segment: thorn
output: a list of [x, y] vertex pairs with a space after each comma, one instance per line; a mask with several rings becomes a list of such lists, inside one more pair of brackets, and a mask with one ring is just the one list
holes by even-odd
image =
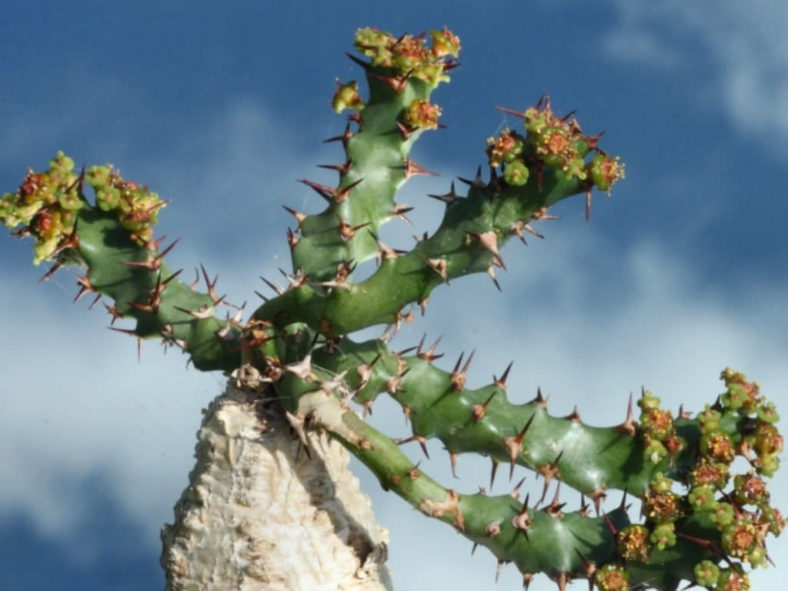
[[405, 214], [413, 210], [415, 208], [406, 206], [402, 204], [396, 204], [392, 212], [391, 217], [396, 217], [401, 219], [409, 225], [413, 225], [409, 218], [406, 217]]
[[356, 371], [360, 379], [362, 388], [368, 383], [372, 376], [373, 372], [374, 365], [380, 360], [382, 354], [378, 354], [370, 363], [357, 366]]
[[417, 348], [417, 356], [422, 359], [430, 363], [444, 356], [444, 354], [436, 354], [435, 350], [442, 338], [442, 335], [436, 339], [436, 340], [427, 350], [422, 350], [426, 333], [422, 338]]
[[265, 302], [271, 301], [269, 299], [258, 291], [254, 289], [254, 293]]
[[579, 512], [582, 516], [587, 517], [588, 515], [588, 510], [589, 506], [583, 493], [581, 493], [581, 503], [580, 507]]
[[537, 470], [544, 478], [544, 486], [542, 495], [537, 503], [537, 506], [541, 504], [545, 497], [550, 483], [554, 477], [561, 479], [558, 467], [558, 464], [564, 452], [562, 450], [553, 462], [538, 467]]
[[63, 264], [57, 261], [44, 275], [37, 280], [37, 284], [49, 280], [61, 267], [62, 269]]
[[99, 292], [93, 300], [88, 307], [89, 310], [93, 308], [101, 299], [103, 296]]
[[355, 63], [362, 67], [365, 71], [370, 67], [370, 64], [362, 60], [349, 52], [345, 52], [345, 55], [349, 58]]
[[471, 180], [460, 177], [458, 179], [472, 188], [480, 190], [484, 188], [484, 183], [482, 177], [481, 169], [481, 165], [477, 168], [477, 172], [475, 178]]
[[492, 490], [499, 463], [496, 459], [491, 459], [492, 467], [491, 465], [490, 485], [490, 489]]
[[520, 511], [512, 518], [511, 523], [512, 526], [523, 534], [526, 540], [529, 541], [528, 530], [531, 525], [531, 517], [528, 511], [528, 509], [530, 494], [528, 494], [525, 499]]
[[455, 453], [449, 452], [450, 462], [453, 478], [457, 478], [456, 470], [456, 466], [458, 455], [459, 454]]
[[146, 261], [122, 261], [122, 264], [133, 267], [139, 267], [151, 270], [158, 270], [162, 263], [164, 257], [177, 245], [181, 238], [178, 238], [156, 256], [152, 257], [149, 253]]
[[339, 165], [318, 165], [318, 167], [326, 169], [334, 170], [338, 171], [342, 175], [346, 175], [353, 167], [353, 163], [349, 161], [346, 162]]
[[522, 573], [523, 583], [523, 587], [526, 591], [529, 589], [530, 585], [534, 578], [534, 574], [529, 572], [524, 572]]
[[294, 234], [292, 230], [288, 226], [287, 233], [287, 241], [289, 246], [291, 250], [297, 245], [300, 239]]
[[346, 223], [340, 218], [338, 217], [339, 221], [339, 225], [337, 226], [337, 230], [341, 239], [345, 242], [350, 241], [358, 230], [367, 226], [372, 222], [366, 222], [362, 224], [356, 226], [352, 226]]
[[406, 87], [408, 80], [408, 76], [400, 77], [395, 77], [385, 76], [369, 70], [369, 75], [385, 83], [392, 88], [395, 93], [400, 94]]
[[415, 175], [421, 175], [437, 177], [437, 176], [441, 176], [422, 167], [419, 165], [408, 156], [402, 168], [404, 169], [405, 173], [405, 177], [406, 181]]
[[510, 490], [509, 496], [514, 499], [519, 499], [519, 493], [522, 486], [525, 480], [524, 476], [515, 486], [511, 491]]
[[626, 502], [627, 498], [627, 494], [628, 492], [626, 488], [624, 488], [621, 502], [619, 508], [620, 509], [626, 511], [628, 511], [631, 505], [627, 504]]
[[495, 583], [498, 583], [501, 572], [504, 565], [504, 561], [503, 560], [499, 560], [497, 565], [495, 577]]
[[429, 456], [426, 444], [426, 439], [424, 436], [413, 434], [412, 436], [404, 439], [394, 439], [394, 442], [398, 445], [400, 445], [414, 441], [418, 442], [421, 448], [427, 459], [429, 459]]
[[540, 387], [537, 387], [537, 396], [530, 402], [537, 405], [546, 410], [549, 397], [545, 398], [542, 394]]
[[460, 371], [458, 372], [464, 353], [461, 354], [450, 377], [452, 388], [456, 391], [460, 391], [464, 389], [466, 382], [466, 377], [467, 371], [476, 351], [474, 349]]
[[297, 435], [308, 457], [310, 458], [309, 445], [304, 426], [304, 419], [298, 417], [287, 411], [285, 411], [285, 415], [288, 422], [293, 430]]
[[432, 270], [436, 272], [442, 279], [444, 283], [449, 284], [448, 276], [447, 271], [447, 263], [445, 259], [441, 258], [426, 258], [426, 261]]
[[376, 256], [377, 264], [380, 265], [382, 261], [395, 260], [398, 256], [407, 252], [407, 251], [392, 248], [378, 238], [378, 236], [372, 230], [368, 230], [371, 235], [375, 240], [378, 246], [378, 252]]
[[589, 584], [589, 591], [593, 591], [593, 576], [597, 569], [595, 565], [588, 560], [579, 549], [575, 548], [575, 552], [578, 557], [583, 564], [585, 572], [585, 576], [588, 580]]
[[142, 361], [141, 360], [141, 353], [142, 339], [134, 330], [126, 329], [121, 329], [110, 325], [109, 329], [118, 332], [132, 336], [137, 339], [137, 352], [138, 362]]
[[595, 508], [596, 515], [600, 515], [600, 508], [602, 500], [606, 498], [607, 494], [602, 487], [599, 487], [586, 494], [591, 500]]
[[424, 316], [426, 312], [426, 307], [429, 301], [429, 296], [427, 296], [418, 302], [418, 303], [422, 316]]
[[562, 571], [556, 574], [554, 579], [558, 586], [559, 591], [566, 591], [566, 585], [569, 580], [569, 576], [567, 572]]
[[299, 378], [305, 381], [315, 381], [319, 378], [312, 372], [311, 365], [311, 350], [300, 362], [293, 363], [285, 366], [285, 370], [295, 375]]
[[79, 276], [75, 279], [80, 288], [78, 292], [74, 298], [72, 303], [78, 302], [86, 293], [95, 291], [90, 280], [87, 275], [83, 276]]
[[448, 205], [452, 203], [459, 198], [455, 191], [455, 186], [454, 181], [452, 181], [450, 190], [447, 194], [441, 195], [429, 194], [428, 196], [443, 202]]
[[500, 111], [517, 117], [522, 119], [526, 118], [524, 112], [520, 112], [509, 108], [498, 106], [494, 106], [495, 109]]
[[472, 408], [472, 415], [475, 424], [484, 417], [486, 413], [486, 409], [488, 405], [497, 393], [497, 391], [493, 391], [487, 399], [481, 404], [475, 404]]
[[616, 430], [632, 438], [636, 434], [637, 428], [637, 424], [634, 418], [633, 405], [633, 396], [631, 392], [630, 393], [625, 421], [620, 425], [616, 427]]
[[550, 504], [543, 510], [547, 513], [553, 517], [557, 518], [562, 516], [561, 510], [567, 503], [559, 503], [559, 494], [561, 482], [559, 481], [556, 487], [554, 496]]
[[712, 541], [697, 537], [684, 533], [678, 532], [677, 535], [702, 547], [707, 550], [711, 550], [713, 546], [713, 542]]
[[[219, 302], [223, 300], [225, 296], [219, 297], [215, 291], [215, 287], [218, 281], [218, 275], [215, 276], [213, 280], [209, 280], [207, 272], [203, 264], [201, 262], [200, 266], [204, 280], [205, 281], [208, 294], [214, 304], [214, 305], [218, 305]], [[172, 276], [166, 281], [169, 281], [174, 277]]]
[[499, 292], [503, 292], [500, 285], [495, 274], [495, 272], [492, 263], [487, 269], [487, 273], [493, 282], [495, 286]]
[[471, 556], [473, 556], [478, 546], [478, 543], [476, 542], [474, 542], [472, 546], [471, 552]]
[[293, 209], [285, 205], [281, 206], [289, 213], [294, 216], [299, 225], [308, 217], [308, 215], [299, 211]]
[[336, 141], [340, 141], [346, 146], [348, 142], [354, 135], [350, 129], [350, 124], [347, 125], [343, 134], [339, 136], [335, 136], [327, 139], [322, 142], [324, 143], [328, 143]]
[[500, 254], [498, 247], [498, 237], [494, 229], [480, 234], [469, 232], [465, 234], [472, 236], [478, 240], [480, 248], [489, 252], [493, 255], [495, 262], [502, 268], [506, 270], [505, 264]]
[[575, 423], [580, 423], [581, 421], [581, 417], [576, 405], [575, 405], [572, 412], [568, 415], [564, 417], [565, 419]]
[[510, 474], [509, 476], [510, 482], [513, 475], [514, 466], [521, 451], [522, 442], [537, 413], [533, 413], [523, 428], [517, 436], [504, 437], [504, 443], [510, 454]]
[[278, 286], [261, 276], [259, 276], [259, 280], [260, 279], [270, 288], [278, 295], [282, 295], [284, 292], [284, 290]]
[[498, 521], [494, 521], [489, 523], [485, 527], [485, 535], [490, 538], [493, 538], [500, 534], [501, 530], [501, 525]]
[[412, 410], [410, 406], [404, 405], [402, 407], [405, 419], [405, 424], [407, 425], [408, 424], [410, 420], [411, 410]]
[[506, 382], [511, 369], [513, 364], [513, 361], [508, 364], [508, 365], [500, 378], [498, 378], [493, 374], [493, 384], [500, 389], [505, 392], [506, 390]]
[[214, 306], [202, 306], [196, 310], [191, 310], [178, 306], [174, 306], [175, 309], [192, 317], [199, 320], [204, 320], [213, 317], [214, 312], [215, 310]]

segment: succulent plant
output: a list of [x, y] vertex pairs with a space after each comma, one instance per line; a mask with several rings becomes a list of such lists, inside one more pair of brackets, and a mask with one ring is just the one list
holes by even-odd
[[[285, 289], [267, 281], [276, 293], [249, 316], [217, 293], [215, 281], [201, 268], [202, 291], [169, 268], [164, 260], [176, 243], [154, 233], [164, 201], [142, 184], [123, 179], [110, 164], [75, 171], [73, 159], [59, 152], [42, 172], [28, 171], [19, 189], [0, 198], [0, 220], [17, 235], [33, 237], [34, 262], [53, 261], [45, 279], [69, 264], [83, 267], [76, 296], [104, 300], [114, 328], [140, 339], [155, 338], [184, 351], [197, 369], [225, 371], [235, 386], [268, 412], [283, 417], [309, 448], [309, 432], [325, 432], [366, 465], [382, 484], [426, 515], [447, 522], [475, 545], [485, 546], [502, 564], [514, 562], [527, 586], [537, 572], [549, 576], [562, 590], [570, 580], [585, 579], [603, 591], [637, 588], [675, 589], [682, 580], [716, 591], [748, 589], [747, 570], [767, 563], [766, 538], [783, 530], [784, 520], [770, 500], [767, 480], [778, 468], [783, 439], [776, 426], [777, 410], [741, 372], [723, 370], [724, 393], [696, 414], [665, 410], [656, 396], [645, 390], [622, 423], [606, 428], [586, 426], [577, 411], [565, 417], [552, 416], [541, 393], [528, 403], [511, 403], [507, 396], [508, 367], [487, 386], [471, 390], [465, 383], [473, 355], [462, 355], [448, 371], [438, 366], [437, 342], [394, 352], [389, 345], [390, 335], [419, 308], [425, 314], [432, 290], [470, 273], [487, 273], [497, 287], [496, 271], [507, 269], [502, 254], [505, 241], [541, 235], [535, 226], [555, 203], [579, 194], [589, 217], [593, 190], [609, 191], [624, 174], [624, 164], [599, 146], [601, 136], [584, 134], [574, 115], [556, 115], [546, 95], [526, 110], [502, 109], [523, 122], [519, 129], [505, 129], [486, 143], [487, 168], [432, 197], [446, 204], [441, 224], [405, 251], [380, 241], [381, 225], [412, 210], [394, 200], [398, 190], [412, 175], [431, 174], [410, 157], [411, 148], [424, 131], [440, 128], [441, 109], [431, 95], [456, 66], [461, 42], [448, 28], [398, 37], [370, 27], [356, 33], [354, 59], [365, 75], [368, 92], [363, 97], [358, 81], [338, 82], [331, 103], [337, 113], [349, 112], [346, 128], [333, 138], [345, 151], [338, 164], [326, 166], [339, 174], [335, 187], [303, 179], [325, 206], [319, 213], [304, 213], [285, 205], [296, 224], [286, 232], [293, 263]], [[511, 480], [519, 466], [541, 475], [544, 485], [540, 498], [521, 497], [518, 485], [508, 495], [466, 494], [441, 486], [399, 449], [403, 442], [441, 441], [453, 465], [460, 453], [480, 454], [491, 459], [491, 483], [502, 462]], [[382, 393], [397, 401], [411, 425], [412, 437], [397, 441], [376, 430], [362, 415]], [[388, 326], [382, 337], [357, 343], [350, 334], [377, 325]], [[356, 282], [356, 266], [374, 258], [377, 270]], [[580, 507], [570, 510], [563, 498], [568, 487], [582, 494]], [[624, 496], [619, 506], [606, 510], [602, 501], [617, 489]], [[627, 494], [640, 502], [641, 514], [636, 518], [628, 511]], [[133, 322], [127, 328], [114, 327], [119, 320]]]

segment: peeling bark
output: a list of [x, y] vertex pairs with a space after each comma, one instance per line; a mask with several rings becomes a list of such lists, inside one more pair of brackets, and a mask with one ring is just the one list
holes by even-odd
[[245, 591], [382, 591], [392, 589], [386, 564], [388, 532], [375, 523], [369, 498], [360, 491], [358, 479], [348, 470], [348, 451], [322, 433], [307, 432], [308, 454], [280, 411], [263, 406], [260, 395], [229, 388], [208, 406], [198, 437], [195, 467], [189, 477], [190, 482], [175, 507], [175, 523], [162, 528], [162, 565], [166, 571], [167, 591], [237, 589]]

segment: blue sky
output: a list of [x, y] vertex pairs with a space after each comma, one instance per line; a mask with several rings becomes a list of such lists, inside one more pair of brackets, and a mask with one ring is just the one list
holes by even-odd
[[[758, 380], [784, 413], [788, 399], [788, 250], [784, 246], [788, 211], [784, 175], [788, 151], [788, 6], [776, 0], [728, 1], [538, 1], [328, 2], [72, 2], [67, 3], [6, 1], [0, 30], [3, 82], [0, 98], [0, 191], [14, 190], [28, 166], [42, 168], [58, 148], [88, 164], [110, 162], [172, 201], [161, 216], [162, 232], [183, 238], [172, 258], [173, 268], [204, 263], [233, 300], [254, 302], [258, 274], [272, 276], [288, 264], [284, 230], [291, 221], [279, 204], [317, 212], [320, 205], [300, 177], [331, 183], [334, 178], [314, 165], [341, 159], [338, 147], [319, 143], [345, 126], [328, 105], [336, 80], [361, 76], [344, 54], [358, 26], [377, 26], [398, 34], [449, 25], [462, 39], [461, 66], [434, 96], [448, 128], [421, 137], [413, 158], [442, 177], [412, 179], [399, 199], [413, 206], [414, 227], [394, 226], [383, 237], [408, 247], [411, 235], [436, 227], [442, 207], [423, 195], [444, 192], [453, 176], [472, 176], [483, 159], [484, 140], [515, 121], [492, 109], [495, 104], [522, 110], [547, 91], [558, 113], [575, 109], [586, 133], [606, 130], [603, 147], [625, 159], [628, 174], [609, 198], [597, 194], [588, 225], [579, 199], [555, 208], [563, 220], [541, 224], [547, 240], [508, 245], [500, 295], [485, 278], [466, 278], [436, 292], [427, 316], [402, 331], [400, 342], [413, 345], [423, 334], [444, 335], [443, 350], [451, 361], [463, 350], [478, 349], [468, 383], [479, 386], [514, 360], [509, 392], [516, 401], [530, 399], [538, 386], [550, 396], [553, 413], [568, 413], [576, 403], [588, 422], [605, 425], [622, 419], [628, 394], [646, 385], [672, 407], [697, 408], [720, 392], [719, 371], [730, 364]], [[161, 587], [158, 531], [186, 483], [201, 408], [222, 389], [222, 376], [186, 370], [184, 358], [148, 343], [137, 363], [135, 343], [107, 330], [103, 313], [70, 303], [75, 290], [70, 270], [39, 286], [28, 244], [5, 239], [2, 246], [0, 392], [0, 585], [20, 589], [145, 589]], [[470, 544], [444, 525], [427, 521], [359, 470], [381, 522], [391, 530], [391, 565], [398, 590], [491, 586], [496, 560], [480, 551], [469, 561]], [[461, 457], [457, 487], [472, 492], [487, 480], [487, 466]], [[392, 435], [404, 435], [400, 410], [384, 402], [375, 412], [375, 423]], [[755, 588], [777, 588], [779, 568], [754, 573]], [[446, 482], [450, 471], [437, 444], [428, 469]], [[770, 554], [782, 568], [788, 561], [788, 542], [774, 539]], [[500, 589], [519, 589], [519, 575], [512, 566], [501, 574]], [[788, 498], [788, 475], [776, 478], [774, 498]], [[542, 577], [531, 589], [554, 588]]]

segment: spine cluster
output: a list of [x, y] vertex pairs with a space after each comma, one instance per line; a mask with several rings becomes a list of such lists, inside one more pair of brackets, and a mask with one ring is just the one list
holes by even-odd
[[[783, 440], [776, 426], [777, 411], [741, 373], [724, 370], [725, 393], [695, 416], [681, 410], [674, 416], [648, 391], [629, 405], [621, 423], [607, 429], [585, 425], [578, 410], [565, 417], [552, 416], [541, 393], [525, 404], [509, 402], [506, 383], [512, 364], [487, 385], [473, 390], [466, 384], [474, 352], [460, 357], [449, 371], [436, 366], [438, 341], [397, 352], [388, 349], [388, 337], [419, 308], [424, 315], [433, 290], [469, 273], [486, 273], [500, 290], [496, 272], [507, 268], [501, 250], [510, 238], [542, 237], [535, 222], [551, 219], [550, 206], [574, 195], [585, 196], [586, 217], [590, 214], [592, 190], [608, 191], [625, 174], [622, 162], [599, 148], [600, 135], [585, 135], [574, 115], [557, 116], [546, 96], [524, 111], [501, 109], [523, 121], [521, 130], [506, 129], [486, 142], [487, 168], [441, 195], [430, 195], [446, 204], [441, 224], [406, 251], [380, 241], [380, 226], [413, 210], [395, 201], [397, 190], [414, 174], [432, 174], [411, 159], [410, 150], [423, 131], [440, 128], [441, 109], [430, 97], [456, 65], [461, 42], [449, 29], [399, 37], [367, 27], [356, 32], [355, 45], [369, 92], [363, 97], [357, 81], [339, 82], [331, 102], [335, 112], [351, 111], [344, 132], [328, 140], [340, 143], [345, 154], [339, 164], [323, 165], [339, 174], [335, 187], [304, 179], [325, 206], [319, 213], [305, 213], [285, 206], [297, 223], [287, 233], [293, 268], [284, 289], [267, 280], [274, 293], [242, 323], [240, 309], [226, 303], [203, 268], [204, 294], [165, 267], [164, 258], [174, 245], [154, 236], [153, 228], [164, 202], [141, 185], [123, 179], [111, 166], [93, 167], [77, 175], [69, 158], [59, 153], [45, 172], [29, 172], [19, 189], [0, 198], [0, 219], [17, 234], [34, 237], [35, 262], [53, 260], [49, 276], [66, 263], [85, 266], [76, 300], [89, 293], [108, 298], [111, 319], [132, 318], [135, 326], [122, 330], [139, 338], [158, 337], [185, 350], [198, 369], [232, 371], [242, 367], [272, 404], [279, 405], [297, 431], [319, 426], [348, 448], [389, 488], [426, 515], [448, 522], [476, 545], [486, 546], [503, 564], [515, 563], [527, 587], [535, 573], [545, 573], [563, 589], [568, 581], [583, 578], [603, 591], [623, 591], [638, 586], [674, 590], [682, 579], [714, 591], [749, 589], [746, 570], [767, 564], [766, 538], [781, 532], [785, 521], [770, 501], [767, 479], [778, 469]], [[438, 439], [448, 452], [453, 472], [460, 454], [481, 454], [491, 459], [491, 486], [501, 463], [512, 481], [519, 466], [540, 474], [545, 485], [539, 499], [521, 498], [517, 484], [508, 495], [465, 494], [443, 487], [401, 452], [400, 445], [415, 441], [425, 449], [427, 439]], [[370, 426], [350, 405], [354, 401], [368, 411], [381, 393], [396, 399], [410, 423], [412, 436], [393, 440]], [[391, 326], [380, 339], [356, 343], [349, 334], [374, 325]], [[354, 280], [356, 265], [375, 258], [376, 270], [364, 280]], [[582, 505], [569, 512], [561, 487], [579, 491]], [[618, 508], [604, 511], [603, 500], [616, 489], [625, 496]], [[640, 517], [632, 518], [626, 494], [640, 501]], [[86, 182], [95, 190], [93, 204], [82, 193]]]

